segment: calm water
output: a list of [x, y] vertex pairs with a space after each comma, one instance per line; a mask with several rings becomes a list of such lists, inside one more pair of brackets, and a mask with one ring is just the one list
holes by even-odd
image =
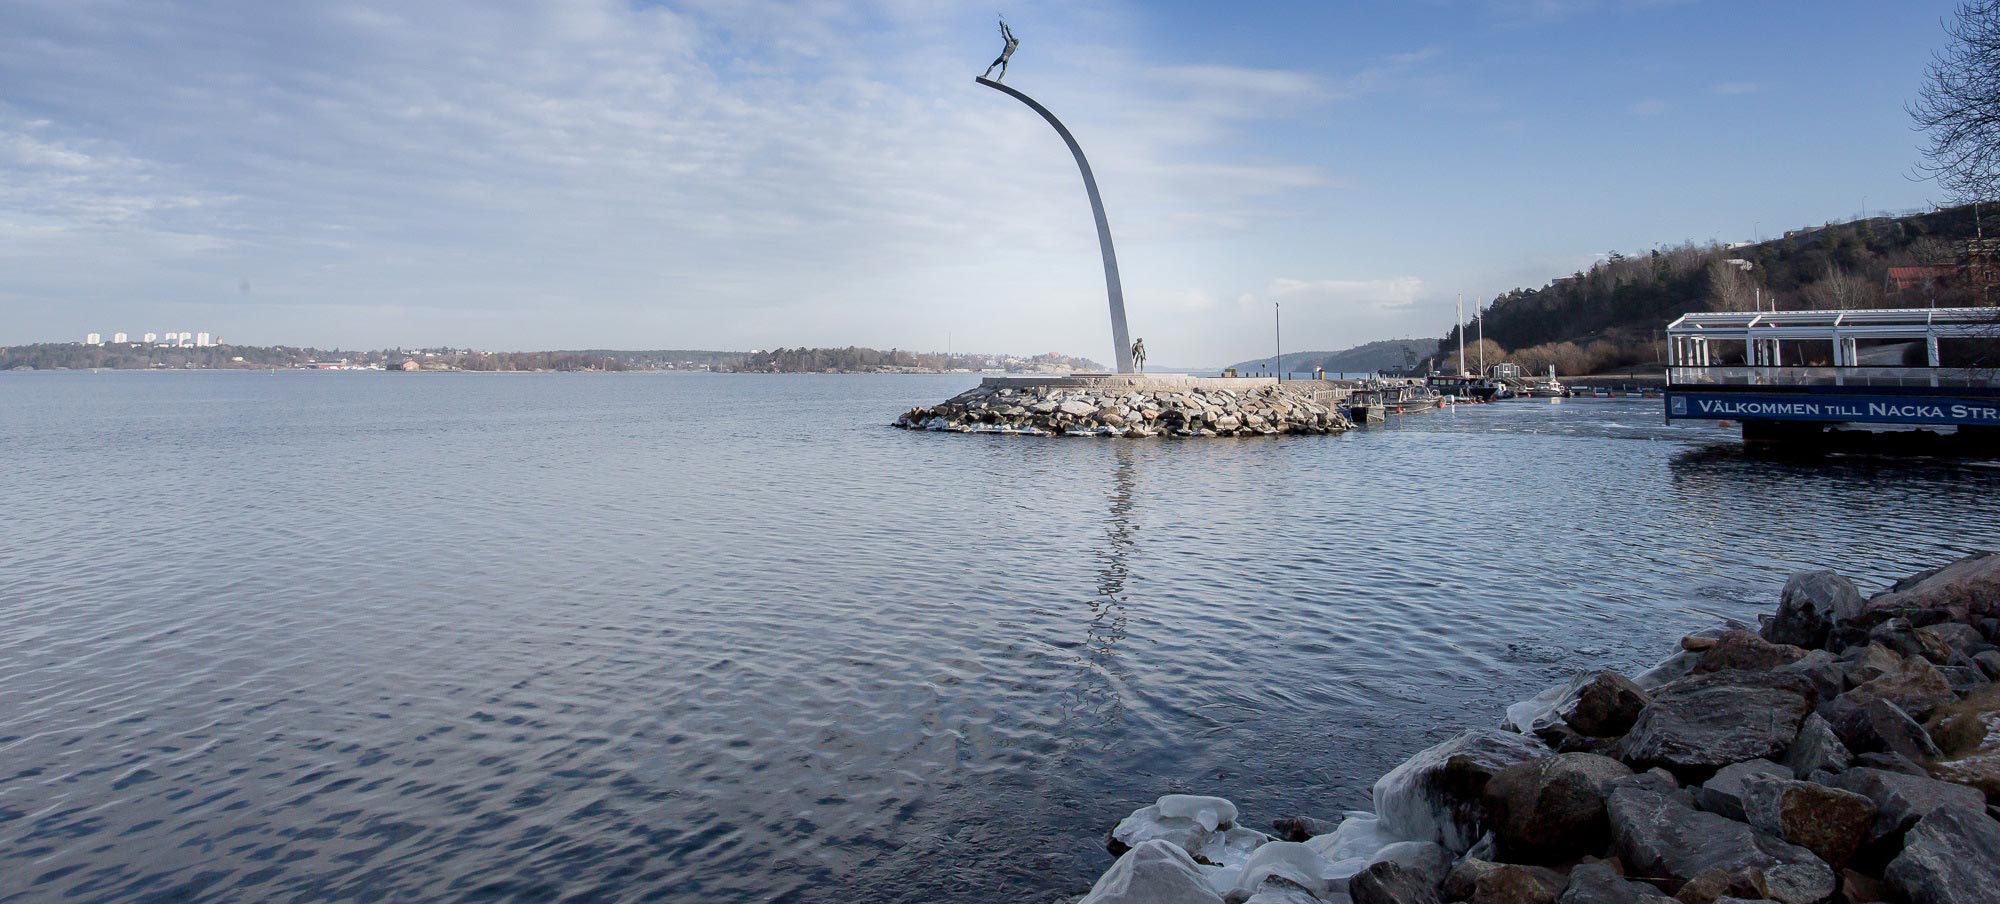
[[1109, 860], [1098, 839], [1125, 812], [1173, 789], [1225, 793], [1255, 822], [1364, 804], [1368, 783], [1403, 756], [1580, 666], [1648, 664], [1683, 630], [1767, 609], [1788, 569], [1835, 566], [1873, 585], [2000, 541], [2000, 470], [1974, 465], [1850, 463], [1814, 468], [1745, 461], [1725, 430], [1660, 426], [1657, 402], [1520, 403], [1437, 413], [1335, 438], [1134, 442], [911, 434], [878, 425], [971, 385], [971, 378], [74, 373], [0, 377], [0, 900], [137, 899], [1041, 901], [1084, 890]]

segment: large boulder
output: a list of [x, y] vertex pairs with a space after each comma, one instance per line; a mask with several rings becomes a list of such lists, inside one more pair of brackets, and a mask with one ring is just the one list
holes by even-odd
[[1090, 892], [1077, 904], [1223, 904], [1223, 898], [1213, 890], [1190, 856], [1177, 845], [1161, 840], [1150, 840], [1141, 843], [1125, 853], [1097, 881]]
[[1785, 764], [1792, 769], [1797, 778], [1806, 778], [1816, 772], [1835, 773], [1849, 768], [1853, 761], [1853, 754], [1844, 744], [1823, 717], [1815, 713], [1807, 717], [1786, 755]]
[[1831, 653], [1822, 649], [1810, 650], [1803, 658], [1795, 662], [1777, 667], [1773, 671], [1779, 674], [1798, 675], [1810, 682], [1820, 700], [1831, 699], [1848, 689], [1845, 666]]
[[1978, 619], [1996, 616], [2000, 603], [2000, 553], [1986, 552], [1963, 558], [1944, 567], [1921, 573], [1897, 582], [1886, 591], [1868, 600], [1864, 607], [1864, 617], [1888, 617], [1926, 610], [1943, 613], [1946, 620], [1970, 623]]
[[1473, 729], [1415, 755], [1379, 779], [1373, 787], [1373, 800], [1382, 833], [1398, 839], [1435, 841], [1456, 854], [1465, 852], [1485, 831], [1482, 799], [1488, 781], [1499, 771], [1516, 763], [1547, 755], [1550, 751], [1536, 739], [1500, 729]]
[[1858, 590], [1850, 580], [1830, 570], [1795, 573], [1789, 578], [1783, 589], [1777, 616], [1764, 628], [1764, 636], [1772, 642], [1807, 648], [1818, 648], [1825, 645], [1830, 631], [1836, 622], [1856, 618], [1862, 613], [1864, 602]]
[[1579, 864], [1571, 871], [1566, 888], [1558, 900], [1558, 904], [1680, 904], [1676, 900], [1661, 893], [1651, 885], [1625, 879], [1602, 861]]
[[1501, 865], [1479, 877], [1472, 894], [1465, 900], [1470, 904], [1554, 904], [1561, 887], [1560, 881], [1552, 888], [1541, 876], [1523, 865]]
[[1729, 670], [1764, 671], [1796, 662], [1804, 658], [1807, 651], [1799, 646], [1773, 643], [1750, 631], [1729, 631], [1717, 638], [1715, 645], [1706, 650], [1692, 671], [1697, 675]]
[[1818, 711], [1850, 747], [1856, 747], [1858, 739], [1864, 738], [1867, 727], [1867, 707], [1872, 701], [1885, 700], [1916, 719], [1925, 719], [1938, 705], [1956, 699], [1949, 683], [1936, 667], [1921, 657], [1901, 658], [1892, 668], [1819, 706]]
[[[1885, 647], [1903, 656], [1923, 658], [1935, 664], [1943, 664], [1949, 661], [1953, 651], [1948, 642], [1937, 635], [1919, 630], [1919, 624], [1908, 618], [1893, 617], [1874, 625], [1867, 632], [1868, 643]], [[1942, 612], [1918, 612], [1918, 618], [1944, 617]]]
[[[1448, 902], [1470, 901], [1474, 904], [1514, 904], [1518, 902], [1552, 902], [1562, 894], [1568, 880], [1562, 873], [1547, 867], [1497, 863], [1468, 855], [1455, 863], [1440, 888], [1441, 897]], [[1521, 878], [1525, 878], [1539, 886], [1539, 893], [1524, 886]]]
[[1733, 898], [1741, 900], [1768, 900], [1767, 879], [1760, 869], [1747, 867], [1731, 871], [1719, 868], [1696, 877], [1681, 887], [1674, 897], [1683, 904], [1713, 904]]
[[1593, 737], [1619, 737], [1629, 731], [1643, 709], [1651, 700], [1650, 695], [1631, 680], [1614, 672], [1597, 672], [1579, 688], [1574, 704], [1563, 715], [1564, 721], [1573, 729], [1583, 735]]
[[1372, 864], [1352, 877], [1347, 888], [1354, 904], [1442, 904], [1437, 888], [1425, 876], [1393, 862], [1383, 861]]
[[1896, 900], [1898, 893], [1882, 879], [1851, 869], [1841, 870], [1841, 896], [1847, 904], [1873, 904], [1873, 902], [1888, 902]]
[[1984, 805], [1983, 795], [1971, 788], [1920, 776], [1864, 767], [1858, 767], [1838, 774], [1830, 780], [1832, 786], [1865, 796], [1877, 807], [1877, 816], [1870, 832], [1870, 842], [1901, 834], [1925, 816], [1942, 806], [1959, 803], [1977, 810]]
[[1624, 784], [1611, 792], [1608, 809], [1615, 849], [1630, 874], [1646, 876], [1675, 891], [1695, 878], [1719, 871], [1725, 875], [1755, 869], [1770, 897], [1785, 904], [1819, 904], [1834, 894], [1835, 879], [1831, 869], [1812, 852], [1725, 817], [1695, 809], [1676, 798]]
[[1865, 704], [1859, 713], [1849, 719], [1850, 729], [1854, 742], [1851, 747], [1862, 752], [1890, 752], [1920, 764], [1939, 758], [1940, 751], [1925, 729], [1899, 707], [1887, 700], [1875, 699]]
[[1379, 850], [1370, 858], [1372, 862], [1391, 862], [1417, 873], [1432, 885], [1439, 885], [1446, 879], [1455, 856], [1441, 845], [1430, 841], [1405, 841], [1388, 844]]
[[1977, 653], [1991, 648], [1979, 630], [1970, 625], [1959, 622], [1944, 622], [1917, 629], [1919, 633], [1928, 635], [1944, 646], [1958, 657], [1969, 657]]
[[1611, 781], [1633, 774], [1629, 768], [1615, 759], [1588, 753], [1568, 753], [1515, 764], [1496, 773], [1485, 788], [1485, 799], [1500, 856], [1511, 862], [1553, 863], [1603, 851], [1608, 832], [1605, 803]]
[[1990, 685], [1959, 701], [1941, 706], [1933, 715], [1927, 733], [1941, 749], [1938, 758], [1930, 764], [1931, 774], [1938, 778], [1978, 788], [1990, 799], [2000, 800], [2000, 685]]
[[1339, 824], [1311, 817], [1295, 816], [1272, 820], [1273, 836], [1279, 840], [1294, 842], [1303, 842], [1315, 836], [1331, 833], [1337, 829]]
[[1868, 644], [1847, 649], [1837, 659], [1842, 665], [1849, 686], [1859, 686], [1897, 668], [1903, 660], [1903, 655], [1879, 644]]
[[1701, 809], [1739, 821], [1746, 819], [1744, 794], [1749, 780], [1759, 777], [1793, 777], [1790, 770], [1768, 760], [1755, 759], [1729, 765], [1720, 770], [1693, 792], [1693, 801]]
[[1977, 808], [1951, 805], [1937, 808], [1917, 822], [1906, 835], [1902, 851], [1889, 865], [1883, 877], [1912, 904], [1987, 904], [2000, 899], [2000, 824]]
[[2000, 681], [2000, 651], [1992, 650], [1984, 650], [1969, 657], [1978, 669], [1991, 681]]
[[1619, 747], [1620, 758], [1637, 768], [1661, 766], [1673, 771], [1703, 771], [1750, 759], [1782, 756], [1798, 733], [1806, 715], [1813, 710], [1814, 692], [1805, 678], [1732, 670], [1682, 678], [1659, 688]]
[[1866, 796], [1810, 782], [1756, 775], [1745, 782], [1742, 798], [1746, 821], [1754, 828], [1810, 850], [1834, 869], [1842, 868], [1867, 839], [1876, 815], [1876, 807]]
[[1583, 687], [1592, 681], [1595, 673], [1579, 672], [1563, 683], [1549, 686], [1529, 699], [1509, 705], [1505, 710], [1505, 725], [1520, 733], [1534, 734], [1546, 728], [1563, 723], [1566, 714], [1574, 708]]

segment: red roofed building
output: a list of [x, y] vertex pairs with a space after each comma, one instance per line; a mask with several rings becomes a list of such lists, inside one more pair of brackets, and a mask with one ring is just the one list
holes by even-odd
[[1888, 269], [1888, 278], [1893, 288], [1899, 291], [1924, 288], [1949, 282], [1960, 268], [1952, 265], [1926, 265], [1922, 266], [1892, 267]]

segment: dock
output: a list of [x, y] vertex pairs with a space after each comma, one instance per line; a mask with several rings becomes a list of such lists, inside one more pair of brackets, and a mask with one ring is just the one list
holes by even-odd
[[1901, 430], [1956, 437], [1968, 445], [2000, 447], [2000, 314], [2000, 308], [1920, 309], [1690, 313], [1668, 326], [1668, 363], [1664, 402], [1666, 419], [1740, 422], [1746, 445], [1794, 445], [1825, 440], [1830, 432]]

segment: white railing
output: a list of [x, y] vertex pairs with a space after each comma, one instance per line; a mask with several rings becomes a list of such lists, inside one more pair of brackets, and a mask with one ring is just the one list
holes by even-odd
[[1869, 367], [1719, 366], [1674, 366], [1667, 369], [1668, 385], [1677, 386], [1726, 385], [1735, 386], [1835, 386], [1965, 388], [2000, 388], [2000, 368]]

